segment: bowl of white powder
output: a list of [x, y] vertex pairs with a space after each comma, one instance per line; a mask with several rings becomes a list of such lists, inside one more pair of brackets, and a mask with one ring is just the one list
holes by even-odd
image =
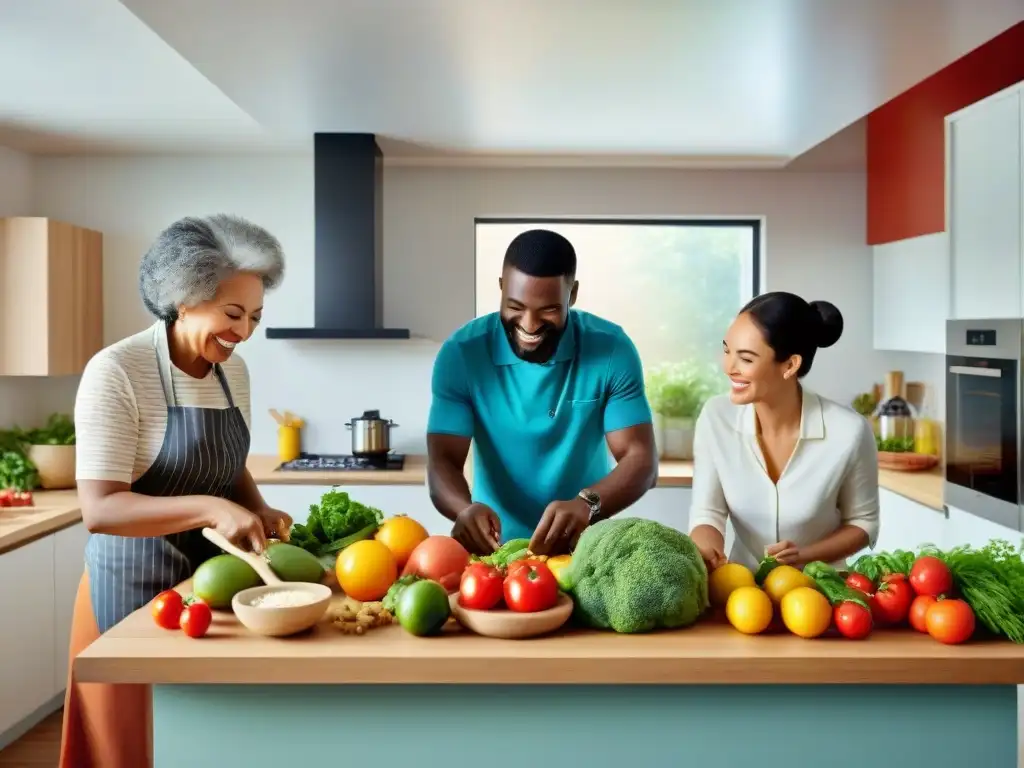
[[278, 584], [258, 586], [238, 592], [232, 600], [232, 608], [239, 621], [249, 630], [260, 635], [277, 637], [292, 635], [310, 628], [322, 619], [331, 601], [332, 591], [328, 585], [300, 582], [284, 582]]

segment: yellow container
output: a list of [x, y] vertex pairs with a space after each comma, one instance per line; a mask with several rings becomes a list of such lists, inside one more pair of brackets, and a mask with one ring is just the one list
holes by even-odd
[[278, 457], [281, 462], [288, 462], [298, 458], [301, 452], [301, 431], [299, 427], [286, 425], [279, 425], [278, 430]]
[[940, 455], [940, 451], [938, 427], [936, 422], [927, 418], [921, 418], [915, 423], [914, 449], [916, 453], [936, 456]]

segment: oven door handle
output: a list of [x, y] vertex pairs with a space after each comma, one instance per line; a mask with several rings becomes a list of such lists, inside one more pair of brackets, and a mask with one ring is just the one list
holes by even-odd
[[954, 365], [949, 367], [949, 373], [963, 375], [995, 378], [999, 378], [1003, 375], [1001, 369], [996, 369], [967, 366]]

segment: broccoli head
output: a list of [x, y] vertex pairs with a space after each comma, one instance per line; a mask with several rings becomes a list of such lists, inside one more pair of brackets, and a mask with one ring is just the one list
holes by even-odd
[[639, 633], [661, 628], [677, 628], [692, 625], [709, 605], [708, 574], [699, 550], [689, 536], [658, 522], [637, 518], [618, 518], [599, 522], [585, 530], [580, 538], [564, 577], [565, 586], [574, 599], [576, 619], [589, 626], [624, 633]]

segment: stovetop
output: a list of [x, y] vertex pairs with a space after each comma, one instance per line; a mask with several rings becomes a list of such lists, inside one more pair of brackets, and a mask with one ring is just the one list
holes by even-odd
[[380, 457], [357, 457], [350, 455], [332, 455], [308, 454], [302, 453], [298, 459], [281, 464], [279, 468], [282, 471], [371, 471], [375, 470], [390, 471], [402, 470], [404, 464], [405, 455], [390, 453]]

